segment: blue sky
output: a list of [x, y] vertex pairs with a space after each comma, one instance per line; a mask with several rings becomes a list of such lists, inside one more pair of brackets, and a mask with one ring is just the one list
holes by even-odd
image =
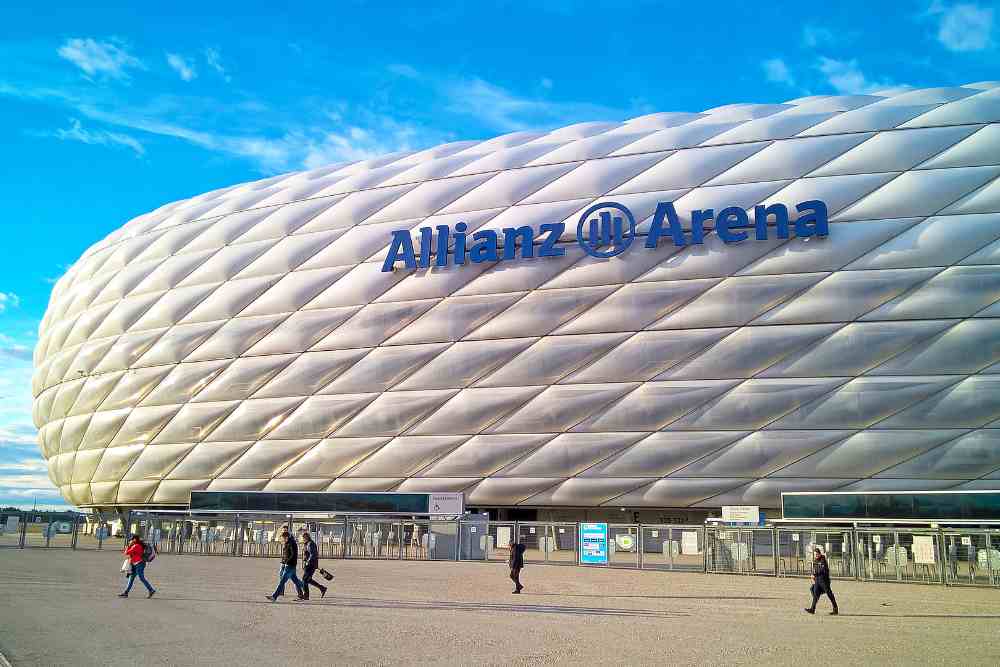
[[1000, 32], [997, 2], [861, 2], [805, 3], [536, 1], [428, 3], [338, 2], [283, 11], [274, 3], [173, 3], [159, 10], [132, 3], [97, 9], [36, 3], [0, 8], [0, 124], [5, 166], [0, 184], [5, 242], [0, 267], [0, 504], [62, 505], [37, 450], [30, 408], [31, 353], [53, 281], [90, 245], [131, 218], [170, 201], [262, 176], [460, 139], [486, 138], [515, 130], [552, 127], [585, 120], [622, 119], [655, 111], [694, 111], [734, 102], [778, 102], [810, 94], [861, 93], [896, 85], [945, 86], [998, 78]]

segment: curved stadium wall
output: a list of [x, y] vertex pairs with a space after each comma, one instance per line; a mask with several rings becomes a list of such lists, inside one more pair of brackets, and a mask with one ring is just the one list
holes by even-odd
[[[623, 122], [587, 122], [544, 133], [523, 132], [264, 179], [172, 203], [135, 219], [89, 249], [55, 286], [35, 350], [34, 417], [51, 478], [68, 502], [86, 507], [185, 505], [191, 490], [465, 491], [468, 506], [710, 508], [730, 503], [777, 507], [781, 490], [995, 489], [1000, 479], [1000, 82], [959, 87], [805, 98], [781, 104], [724, 106], [699, 113], [658, 113]], [[530, 227], [566, 223], [554, 256], [477, 261], [410, 269], [402, 260], [383, 271], [393, 231], [408, 230], [419, 253], [422, 227], [455, 229], [461, 221], [472, 232]], [[692, 234], [691, 211], [784, 203], [795, 231], [797, 203], [823, 201], [829, 218], [828, 235], [776, 234], [724, 244], [708, 219], [701, 244], [645, 243], [659, 204], [673, 202], [679, 227]], [[637, 243], [612, 259], [592, 257], [574, 237], [582, 211], [604, 201], [627, 207], [637, 223]]]

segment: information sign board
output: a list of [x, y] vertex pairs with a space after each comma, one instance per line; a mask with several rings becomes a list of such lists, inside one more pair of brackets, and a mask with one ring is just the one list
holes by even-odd
[[913, 537], [912, 551], [915, 564], [935, 564], [934, 541], [934, 536], [921, 536], [917, 535]]
[[760, 521], [760, 511], [759, 506], [722, 506], [722, 520], [727, 523], [756, 524]]
[[604, 523], [580, 523], [580, 560], [582, 564], [608, 564], [608, 525]]

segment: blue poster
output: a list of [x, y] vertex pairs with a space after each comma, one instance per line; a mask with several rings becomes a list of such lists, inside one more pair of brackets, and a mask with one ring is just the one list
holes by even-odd
[[585, 564], [608, 564], [608, 527], [606, 523], [580, 523], [580, 563]]

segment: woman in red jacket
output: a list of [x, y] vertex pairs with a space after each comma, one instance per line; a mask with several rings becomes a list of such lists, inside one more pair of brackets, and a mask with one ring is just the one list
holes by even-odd
[[124, 591], [118, 595], [118, 597], [127, 598], [137, 576], [148, 590], [147, 598], [152, 598], [156, 591], [150, 584], [145, 577], [144, 572], [146, 564], [144, 557], [145, 545], [138, 535], [133, 535], [132, 539], [122, 552], [129, 558], [130, 566], [127, 585]]

